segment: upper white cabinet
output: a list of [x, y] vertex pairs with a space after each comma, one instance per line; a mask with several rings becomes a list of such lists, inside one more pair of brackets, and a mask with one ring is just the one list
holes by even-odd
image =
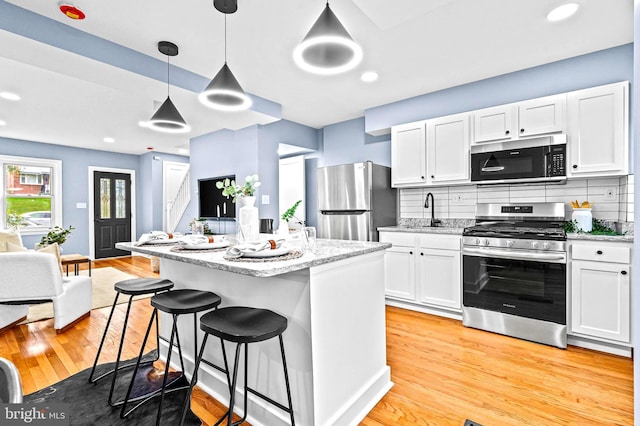
[[568, 109], [568, 177], [579, 177], [628, 174], [628, 83], [624, 82], [581, 90], [569, 93], [567, 97]]
[[510, 105], [504, 105], [475, 111], [473, 114], [474, 118], [474, 131], [473, 142], [482, 142], [502, 140], [508, 140], [514, 138], [513, 107]]
[[427, 170], [428, 174], [427, 183], [438, 184], [461, 182], [470, 182], [470, 160], [469, 156], [470, 138], [469, 114], [458, 114], [427, 121]]
[[392, 186], [396, 187], [422, 185], [426, 184], [426, 143], [425, 141], [426, 123], [423, 121], [419, 122], [405, 124], [392, 127], [391, 138], [391, 161], [392, 167], [391, 174]]
[[561, 94], [510, 104], [473, 111], [474, 121], [474, 132], [473, 139], [474, 143], [515, 139], [522, 137], [528, 137], [542, 134], [560, 132], [564, 130], [565, 124], [564, 116], [565, 104], [565, 95]]

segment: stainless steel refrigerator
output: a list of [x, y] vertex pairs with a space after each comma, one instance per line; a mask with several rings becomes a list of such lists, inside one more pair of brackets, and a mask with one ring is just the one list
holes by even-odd
[[378, 241], [378, 227], [396, 225], [397, 219], [397, 197], [396, 190], [391, 187], [391, 168], [367, 162], [318, 168], [317, 174], [318, 204], [318, 237], [349, 240], [372, 241]]

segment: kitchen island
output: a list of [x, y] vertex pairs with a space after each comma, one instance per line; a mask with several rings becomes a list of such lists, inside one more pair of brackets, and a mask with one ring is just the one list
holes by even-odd
[[[176, 290], [185, 288], [213, 291], [222, 298], [222, 306], [249, 306], [270, 309], [288, 318], [288, 327], [283, 336], [291, 386], [296, 425], [357, 425], [391, 387], [390, 370], [386, 362], [384, 265], [384, 251], [391, 244], [381, 243], [318, 239], [315, 252], [306, 252], [300, 257], [288, 260], [255, 262], [224, 259], [225, 251], [199, 251], [181, 250], [176, 246], [145, 245], [137, 246], [131, 243], [119, 243], [115, 246], [120, 249], [160, 257], [160, 276], [174, 281]], [[249, 345], [249, 386], [281, 403], [287, 402], [277, 339]], [[223, 404], [228, 404], [229, 398], [225, 375], [207, 363], [223, 366], [219, 339], [209, 339], [199, 373], [198, 386]], [[253, 425], [289, 425], [287, 414], [249, 393], [249, 422]], [[190, 315], [179, 319], [179, 329], [187, 377], [191, 377], [194, 357], [193, 320]], [[161, 322], [161, 354], [166, 358], [171, 320], [163, 316]], [[242, 394], [236, 393], [236, 412], [243, 414]], [[174, 347], [171, 366], [180, 370], [177, 351]], [[203, 337], [199, 330], [198, 344]], [[227, 350], [235, 349], [228, 343]]]

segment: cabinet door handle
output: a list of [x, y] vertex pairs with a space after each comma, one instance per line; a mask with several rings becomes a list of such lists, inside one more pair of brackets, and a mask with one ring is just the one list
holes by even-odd
[[523, 129], [522, 127], [520, 130], [521, 133], [524, 133], [525, 131], [524, 127]]
[[510, 133], [509, 129], [508, 131], [507, 129], [505, 132], [505, 135], [509, 135]]
[[433, 175], [431, 175], [431, 179], [434, 179], [436, 177]]
[[596, 254], [601, 255], [603, 254], [603, 251], [601, 250], [597, 250]]
[[425, 255], [423, 254], [425, 253], [420, 253], [421, 256]]
[[627, 275], [627, 271], [623, 271], [625, 270], [621, 271], [622, 276], [623, 275]]
[[423, 176], [421, 176], [421, 179], [425, 179], [425, 177]]
[[578, 166], [574, 164], [572, 167], [572, 168], [577, 169], [578, 167]]
[[410, 251], [409, 254], [412, 255], [413, 255], [413, 251]]

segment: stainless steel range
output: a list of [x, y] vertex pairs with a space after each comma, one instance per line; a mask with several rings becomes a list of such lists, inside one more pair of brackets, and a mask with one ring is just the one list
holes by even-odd
[[463, 235], [463, 322], [465, 326], [477, 328], [559, 347], [566, 348], [567, 333], [566, 320], [566, 236], [563, 229], [564, 203], [514, 203], [508, 204], [477, 204], [476, 225], [465, 229]]

